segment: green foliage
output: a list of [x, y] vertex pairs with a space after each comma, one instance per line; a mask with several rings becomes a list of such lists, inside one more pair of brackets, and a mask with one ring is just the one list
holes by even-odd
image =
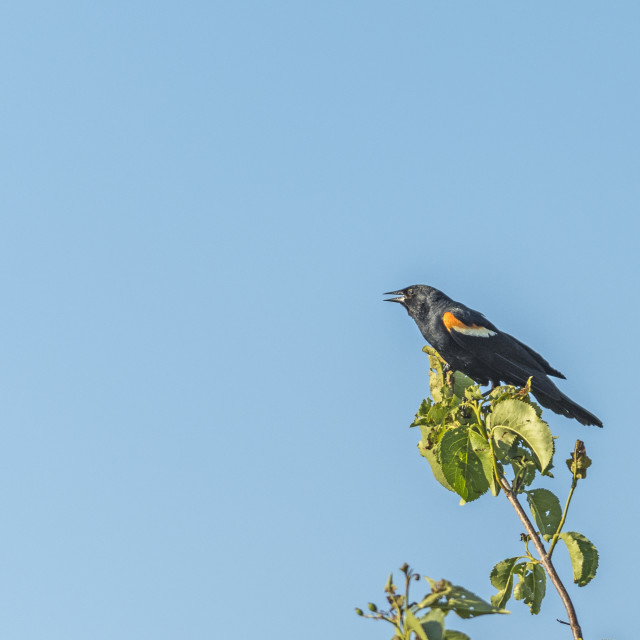
[[[508, 558], [495, 565], [490, 575], [491, 583], [499, 592], [490, 598], [493, 606], [504, 608], [509, 599], [512, 591], [516, 600], [521, 600], [528, 605], [532, 614], [539, 613], [542, 600], [546, 590], [546, 574], [541, 564], [530, 556]], [[518, 579], [514, 587], [514, 577]]]
[[540, 532], [545, 539], [549, 540], [555, 534], [562, 519], [562, 510], [559, 499], [550, 491], [546, 489], [535, 489], [526, 492], [529, 505], [532, 514]]
[[446, 614], [442, 609], [432, 609], [419, 619], [409, 610], [406, 614], [406, 628], [410, 631], [414, 631], [416, 636], [422, 640], [442, 640], [444, 631], [445, 618]]
[[531, 614], [535, 614], [539, 613], [542, 600], [546, 591], [546, 574], [542, 566], [536, 561], [517, 564], [513, 573], [518, 576], [518, 582], [514, 588], [513, 593], [516, 600], [522, 600], [529, 606]]
[[455, 492], [455, 489], [450, 485], [445, 476], [442, 467], [441, 461], [436, 456], [436, 450], [432, 448], [428, 449], [424, 445], [422, 440], [418, 445], [421, 454], [426, 458], [430, 465], [435, 478], [440, 484], [450, 491]]
[[490, 577], [491, 584], [498, 590], [498, 593], [491, 597], [491, 601], [492, 605], [498, 608], [504, 608], [510, 597], [513, 585], [513, 575], [516, 564], [521, 558], [519, 557], [512, 557], [504, 560], [495, 565], [491, 572]]
[[529, 387], [519, 389], [509, 386], [496, 387], [487, 397], [483, 396], [478, 385], [459, 372], [444, 372], [442, 360], [435, 350], [428, 346], [423, 349], [428, 355], [430, 362], [430, 385], [431, 397], [422, 402], [411, 426], [420, 428], [422, 438], [418, 446], [421, 454], [427, 459], [437, 480], [448, 489], [454, 491], [466, 502], [477, 499], [489, 490], [495, 495], [500, 491], [495, 470], [501, 471], [504, 466], [511, 466], [520, 489], [530, 485], [537, 469], [547, 474], [551, 466], [554, 450], [553, 439], [547, 425], [540, 417], [539, 408], [530, 400]]
[[403, 640], [470, 640], [466, 634], [445, 628], [445, 620], [450, 611], [462, 618], [471, 618], [486, 614], [509, 613], [501, 608], [497, 608], [463, 587], [455, 585], [448, 581], [442, 580], [437, 582], [425, 576], [431, 590], [418, 602], [412, 602], [410, 598], [411, 581], [420, 581], [420, 575], [414, 573], [406, 563], [399, 569], [404, 575], [404, 592], [400, 593], [397, 586], [393, 583], [393, 574], [390, 575], [384, 589], [389, 606], [389, 610], [380, 610], [377, 605], [369, 602], [368, 609], [373, 613], [365, 614], [362, 609], [356, 608], [357, 615], [377, 620], [383, 620], [393, 625], [395, 630], [394, 639]]
[[509, 443], [515, 438], [519, 438], [524, 446], [530, 450], [533, 455], [539, 470], [545, 473], [549, 468], [553, 457], [554, 449], [551, 433], [546, 423], [539, 418], [534, 407], [523, 398], [511, 397], [500, 401], [487, 417], [488, 429], [495, 440]]
[[580, 586], [584, 586], [592, 580], [596, 573], [599, 559], [597, 549], [586, 537], [579, 533], [575, 532], [565, 532], [558, 535], [564, 541], [566, 545], [570, 555], [573, 570], [574, 582]]
[[461, 426], [446, 430], [439, 444], [440, 465], [443, 474], [447, 482], [460, 497], [467, 502], [474, 500], [482, 495], [488, 490], [492, 472], [491, 456], [488, 443], [479, 433], [466, 426]]
[[[427, 346], [423, 350], [428, 354], [431, 368], [429, 380], [431, 397], [423, 401], [411, 426], [420, 428], [421, 438], [417, 448], [428, 461], [434, 476], [443, 486], [459, 495], [463, 504], [479, 498], [490, 491], [496, 497], [506, 481], [512, 494], [526, 496], [534, 525], [542, 539], [553, 542], [545, 556], [550, 557], [557, 540], [563, 540], [569, 550], [576, 584], [584, 586], [594, 577], [598, 563], [598, 554], [593, 544], [580, 533], [562, 533], [570, 501], [578, 480], [585, 478], [587, 468], [592, 464], [579, 440], [567, 463], [572, 475], [572, 485], [564, 512], [557, 496], [547, 488], [530, 488], [539, 475], [552, 476], [554, 440], [540, 408], [530, 397], [530, 382], [522, 389], [508, 385], [496, 387], [484, 395], [473, 381], [458, 372], [447, 371], [443, 361], [435, 350]], [[546, 591], [546, 574], [543, 564], [531, 555], [528, 546], [532, 537], [523, 535], [526, 554], [505, 559], [494, 566], [489, 579], [498, 592], [490, 599], [492, 607], [502, 611], [512, 595], [525, 603], [533, 614], [538, 614]], [[506, 471], [511, 471], [512, 479], [510, 485], [506, 479]]]
[[[574, 639], [582, 636], [572, 607], [567, 605], [568, 596], [551, 562], [551, 556], [558, 541], [562, 540], [570, 553], [575, 583], [583, 587], [594, 578], [598, 565], [598, 553], [594, 545], [581, 533], [563, 531], [572, 497], [579, 481], [585, 478], [591, 462], [581, 441], [577, 441], [574, 450], [566, 462], [571, 474], [571, 486], [564, 508], [556, 495], [547, 488], [530, 488], [541, 475], [553, 478], [554, 439], [538, 405], [530, 397], [530, 381], [522, 388], [506, 385], [497, 387], [484, 394], [475, 382], [459, 372], [451, 371], [433, 347], [425, 346], [430, 363], [429, 381], [431, 397], [422, 401], [411, 426], [420, 430], [419, 452], [427, 460], [435, 478], [443, 487], [459, 496], [462, 504], [473, 501], [490, 492], [494, 497], [504, 492], [528, 532], [521, 536], [525, 553], [498, 562], [491, 571], [490, 580], [496, 591], [489, 603], [464, 588], [443, 580], [438, 583], [426, 577], [431, 589], [418, 603], [409, 599], [409, 582], [421, 579], [405, 564], [401, 569], [405, 577], [404, 593], [399, 593], [391, 574], [385, 587], [389, 609], [382, 612], [373, 602], [368, 605], [369, 614], [356, 608], [357, 615], [390, 622], [395, 628], [394, 640], [471, 640], [463, 633], [445, 628], [446, 618], [451, 611], [463, 618], [506, 612], [505, 608], [511, 596], [527, 605], [532, 614], [539, 614], [546, 591], [547, 574], [561, 594], [570, 617]], [[525, 495], [532, 517], [528, 517], [519, 499]], [[532, 542], [539, 557], [534, 557], [528, 547]], [[543, 540], [550, 543], [546, 550]]]

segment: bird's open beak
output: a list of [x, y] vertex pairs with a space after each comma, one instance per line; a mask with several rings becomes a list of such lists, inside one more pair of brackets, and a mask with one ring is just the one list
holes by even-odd
[[392, 291], [394, 292], [389, 292], [382, 294], [386, 296], [389, 295], [393, 295], [400, 296], [394, 298], [386, 299], [385, 301], [395, 302], [400, 303], [404, 303], [405, 299], [405, 297], [402, 291]]

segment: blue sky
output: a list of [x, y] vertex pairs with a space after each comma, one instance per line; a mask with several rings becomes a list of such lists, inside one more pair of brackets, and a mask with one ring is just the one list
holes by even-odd
[[[417, 329], [399, 306], [382, 304], [382, 292], [420, 282], [438, 286], [543, 353], [568, 378], [561, 388], [604, 420], [602, 431], [549, 414], [558, 445], [558, 478], [576, 437], [584, 440], [595, 464], [578, 490], [567, 527], [593, 539], [602, 554], [599, 576], [585, 589], [570, 586], [586, 638], [624, 638], [636, 608], [632, 543], [639, 525], [633, 488], [638, 442], [635, 378], [640, 181], [640, 7], [637, 3], [555, 2], [224, 2], [13, 3], [0, 11], [2, 225], [0, 229], [0, 332], [0, 503], [3, 513], [0, 552], [0, 635], [23, 640], [223, 638], [389, 638], [390, 629], [355, 617], [352, 608], [380, 598], [387, 573], [406, 562], [434, 578], [445, 577], [489, 597], [488, 573], [495, 562], [519, 552], [520, 526], [504, 500], [486, 498], [464, 507], [436, 483], [415, 447], [418, 435], [407, 427], [427, 389], [427, 361]], [[538, 617], [512, 601], [512, 616], [452, 624], [476, 638], [511, 639], [526, 624], [526, 637], [569, 638], [560, 601], [551, 590]], [[569, 578], [569, 563], [558, 553], [558, 569]]]

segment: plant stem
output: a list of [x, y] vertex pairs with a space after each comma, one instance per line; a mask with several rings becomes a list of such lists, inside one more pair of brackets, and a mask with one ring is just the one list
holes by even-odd
[[577, 481], [574, 477], [561, 519], [556, 532], [553, 537], [547, 554], [550, 559], [554, 549], [556, 545], [565, 522], [569, 506], [575, 489], [577, 485]]
[[[574, 461], [572, 473], [573, 474], [571, 487], [564, 509], [561, 520], [551, 542], [547, 556], [551, 558], [554, 549], [556, 545], [565, 522], [567, 516], [568, 510], [573, 494], [578, 482], [577, 473], [578, 465]], [[576, 441], [574, 449], [574, 460], [578, 459], [577, 458], [580, 441]]]
[[534, 545], [540, 557], [540, 562], [547, 573], [562, 600], [568, 615], [573, 634], [574, 640], [582, 640], [582, 633], [573, 604], [567, 591], [559, 577], [545, 548], [537, 532], [505, 477], [501, 475], [498, 479], [507, 498], [513, 507], [524, 526]]

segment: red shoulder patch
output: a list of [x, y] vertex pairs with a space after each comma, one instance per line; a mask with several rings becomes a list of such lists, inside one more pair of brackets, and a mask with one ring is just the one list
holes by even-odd
[[464, 324], [464, 323], [454, 316], [454, 314], [450, 312], [445, 312], [442, 319], [445, 326], [450, 333], [452, 328], [470, 328], [469, 326]]
[[453, 330], [466, 335], [470, 335], [476, 337], [487, 338], [496, 335], [496, 332], [482, 326], [474, 324], [470, 325], [467, 325], [461, 321], [451, 312], [444, 312], [442, 319], [444, 324], [449, 333]]

